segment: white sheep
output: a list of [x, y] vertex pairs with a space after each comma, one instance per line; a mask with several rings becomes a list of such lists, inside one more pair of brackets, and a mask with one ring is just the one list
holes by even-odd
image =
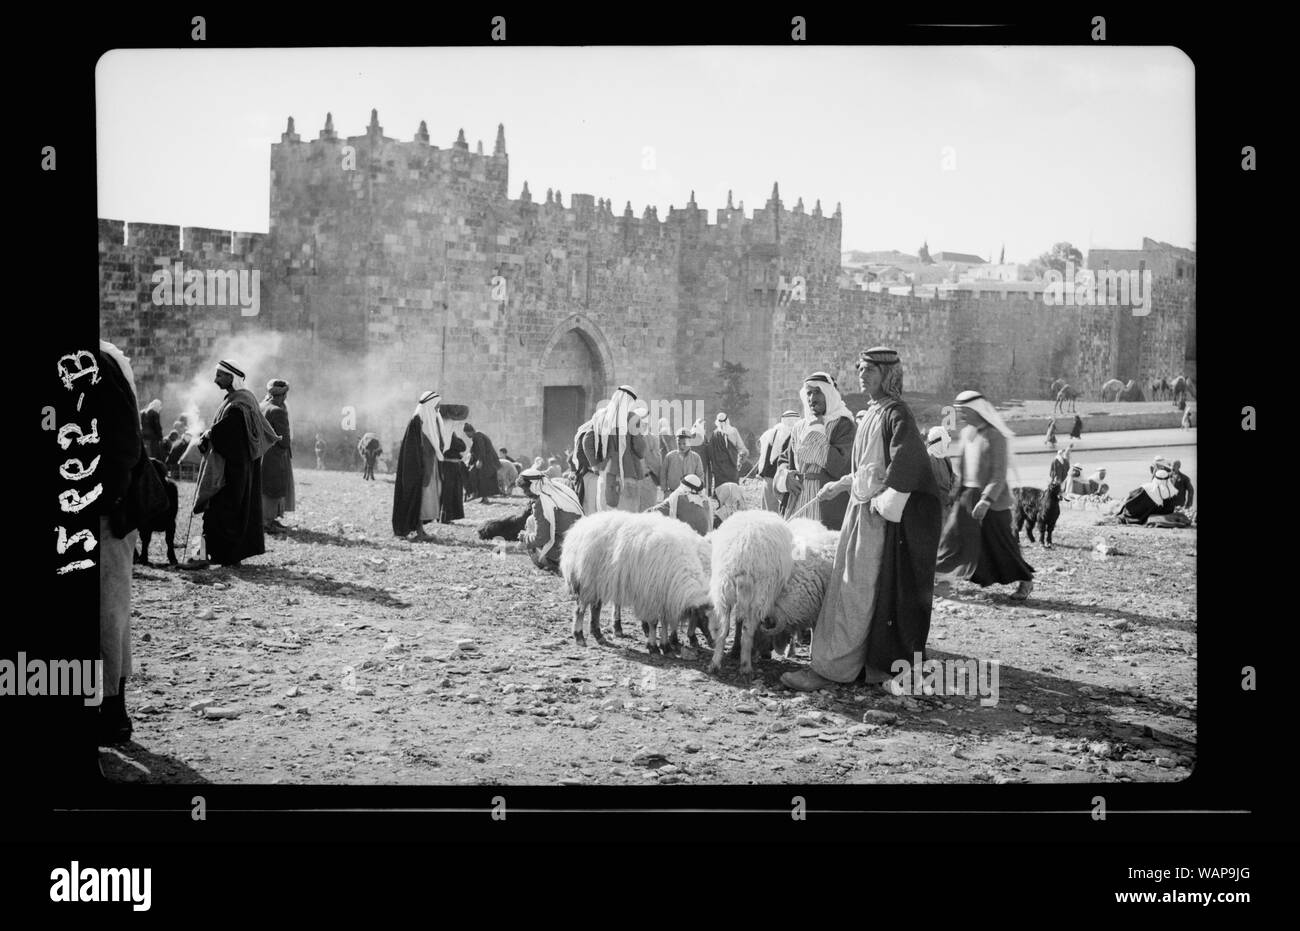
[[[614, 583], [607, 597], [619, 605], [628, 605], [641, 621], [649, 653], [667, 652], [677, 643], [677, 629], [682, 620], [687, 620], [693, 636], [695, 627], [705, 626], [710, 603], [707, 542], [683, 522], [653, 512], [628, 515], [617, 527], [609, 577]], [[661, 626], [665, 629], [662, 638], [658, 632]]]
[[743, 677], [752, 676], [752, 659], [754, 634], [762, 620], [770, 613], [793, 570], [794, 538], [789, 525], [777, 514], [765, 511], [743, 511], [732, 516], [711, 534], [712, 548], [710, 595], [714, 612], [712, 627], [715, 653], [708, 669], [716, 674], [721, 668], [725, 642], [734, 620], [741, 642], [739, 674]]
[[791, 575], [756, 635], [762, 656], [767, 654], [774, 643], [777, 648], [788, 647], [796, 635], [814, 629], [831, 576], [839, 543], [839, 532], [826, 529], [820, 522], [806, 519], [795, 519], [789, 523], [795, 541], [792, 549], [793, 567]]
[[582, 621], [587, 608], [591, 607], [591, 627], [594, 638], [601, 644], [605, 644], [600, 625], [600, 614], [603, 603], [614, 603], [614, 631], [616, 636], [622, 636], [621, 607], [616, 598], [617, 591], [613, 559], [617, 534], [620, 525], [634, 515], [620, 510], [608, 510], [585, 516], [576, 521], [566, 532], [559, 567], [568, 589], [575, 597], [575, 612], [573, 622], [573, 637], [578, 644], [585, 645]]

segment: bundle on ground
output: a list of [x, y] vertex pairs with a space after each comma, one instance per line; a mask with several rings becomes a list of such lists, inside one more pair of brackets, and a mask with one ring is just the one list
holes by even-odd
[[693, 636], [695, 628], [704, 626], [710, 602], [708, 565], [704, 550], [710, 545], [685, 523], [656, 513], [629, 514], [618, 526], [612, 563], [614, 588], [610, 599], [620, 606], [629, 606], [641, 621], [649, 652], [665, 651], [677, 640], [676, 633], [681, 621], [686, 620]]
[[712, 534], [710, 596], [714, 612], [713, 623], [714, 655], [709, 667], [712, 672], [720, 671], [726, 639], [734, 622], [742, 640], [739, 671], [742, 676], [752, 675], [753, 634], [764, 618], [770, 613], [792, 572], [794, 539], [789, 525], [776, 514], [764, 511], [745, 511], [733, 515]]
[[569, 591], [575, 598], [573, 633], [576, 643], [585, 644], [582, 621], [587, 609], [591, 607], [591, 628], [597, 642], [605, 643], [600, 626], [600, 611], [604, 603], [615, 604], [614, 630], [616, 635], [621, 635], [621, 612], [618, 600], [614, 564], [614, 555], [617, 532], [622, 523], [634, 516], [629, 512], [610, 510], [582, 517], [571, 526], [565, 536], [560, 561], [560, 571]]

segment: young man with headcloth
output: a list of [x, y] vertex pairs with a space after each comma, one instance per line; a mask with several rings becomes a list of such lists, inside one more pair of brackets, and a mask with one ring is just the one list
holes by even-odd
[[424, 531], [423, 525], [439, 519], [441, 502], [440, 464], [449, 453], [451, 436], [439, 411], [440, 395], [435, 391], [429, 391], [421, 396], [401, 442], [396, 469], [392, 522], [395, 535], [404, 538], [413, 532], [417, 540], [426, 541], [434, 538]]
[[780, 461], [787, 451], [793, 426], [799, 419], [799, 412], [792, 410], [786, 410], [779, 421], [760, 436], [758, 459], [750, 473], [757, 471], [764, 483], [763, 504], [765, 510], [780, 512], [780, 501], [773, 484], [775, 475]]
[[262, 506], [266, 532], [283, 533], [286, 529], [277, 518], [295, 510], [295, 491], [292, 461], [291, 430], [286, 401], [289, 386], [287, 382], [277, 378], [267, 382], [267, 393], [260, 406], [261, 411], [280, 438], [264, 456], [262, 463]]
[[558, 573], [564, 535], [572, 525], [585, 515], [575, 492], [564, 482], [551, 478], [538, 469], [530, 468], [522, 471], [517, 483], [532, 502], [532, 512], [520, 537], [531, 559], [538, 568]]
[[690, 448], [691, 431], [684, 427], [677, 432], [676, 441], [676, 448], [665, 456], [661, 478], [661, 489], [666, 497], [672, 494], [680, 486], [684, 476], [693, 475], [700, 478], [702, 486], [703, 463], [699, 453]]
[[698, 535], [704, 536], [714, 528], [715, 524], [713, 502], [704, 491], [702, 478], [695, 474], [688, 474], [683, 476], [678, 486], [661, 502], [650, 510], [683, 522], [692, 528]]
[[830, 530], [840, 530], [848, 501], [843, 495], [829, 499], [820, 499], [818, 493], [823, 487], [844, 477], [849, 471], [856, 421], [840, 397], [834, 378], [825, 372], [815, 372], [806, 378], [801, 391], [804, 416], [792, 426], [789, 445], [777, 468], [774, 478], [774, 489], [784, 496], [783, 515], [787, 520], [797, 516], [818, 520]]
[[214, 381], [227, 395], [213, 418], [211, 427], [201, 435], [199, 450], [204, 456], [194, 511], [204, 514], [203, 533], [206, 560], [186, 564], [198, 568], [208, 560], [224, 565], [238, 566], [242, 559], [264, 553], [261, 459], [280, 439], [264, 415], [255, 396], [243, 386], [244, 373], [231, 362], [222, 360], [218, 365]]
[[1032, 591], [1034, 569], [1024, 560], [1011, 520], [1014, 501], [1007, 478], [1011, 458], [1010, 447], [1013, 436], [990, 402], [978, 391], [964, 391], [957, 396], [954, 403], [958, 417], [965, 425], [962, 431], [962, 493], [957, 505], [950, 513], [944, 529], [936, 571], [947, 579], [971, 581], [980, 586], [1016, 582], [1019, 588], [1010, 596], [1013, 600], [1024, 601]]
[[868, 408], [859, 414], [849, 462], [843, 476], [822, 486], [816, 493], [821, 502], [840, 500], [846, 509], [832, 573], [813, 632], [810, 668], [782, 675], [782, 682], [793, 689], [809, 691], [855, 681], [861, 673], [869, 683], [882, 683], [891, 678], [891, 666], [898, 660], [914, 661], [915, 653], [923, 656], [930, 626], [935, 564], [942, 519], [942, 506], [933, 470], [912, 413], [902, 399], [903, 377], [898, 354], [885, 346], [862, 351], [857, 365], [861, 389], [872, 398]]

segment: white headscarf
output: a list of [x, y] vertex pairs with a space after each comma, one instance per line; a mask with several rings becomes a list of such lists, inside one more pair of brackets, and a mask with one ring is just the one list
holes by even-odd
[[[713, 502], [703, 491], [703, 482], [699, 477], [693, 474], [685, 475], [678, 487], [667, 498], [669, 513], [673, 518], [677, 518], [677, 502], [683, 498], [705, 510], [707, 517], [706, 527], [711, 529], [713, 522]], [[700, 486], [698, 491], [687, 484], [688, 481]]]
[[1172, 472], [1166, 461], [1159, 458], [1152, 481], [1141, 486], [1150, 498], [1158, 505], [1177, 494], [1177, 490], [1172, 479]]
[[436, 459], [441, 462], [449, 447], [451, 438], [439, 410], [441, 396], [435, 391], [430, 391], [421, 397], [413, 415], [421, 418], [422, 432], [429, 440], [434, 449]]
[[842, 399], [833, 377], [825, 372], [815, 372], [805, 380], [800, 393], [805, 423], [812, 424], [814, 417], [807, 396], [807, 389], [814, 386], [821, 391], [826, 400], [826, 411], [822, 418], [828, 436], [833, 422], [842, 417], [853, 421], [853, 416]]
[[611, 437], [618, 436], [618, 466], [620, 478], [624, 475], [624, 454], [626, 450], [628, 435], [628, 420], [637, 396], [630, 387], [624, 385], [616, 389], [608, 404], [594, 415], [591, 420], [595, 435], [596, 454], [598, 460], [606, 460], [612, 451], [608, 448]]
[[767, 464], [767, 458], [771, 449], [781, 449], [790, 437], [792, 428], [798, 421], [798, 413], [791, 411], [786, 411], [778, 422], [760, 436], [758, 461], [760, 469]]
[[1015, 435], [1009, 428], [993, 406], [980, 392], [969, 390], [956, 395], [954, 407], [970, 409], [1005, 438], [1007, 443], [1007, 455], [1008, 471], [1016, 477], [1018, 483], [1020, 482], [1018, 466], [1013, 450], [1013, 442]]
[[704, 419], [698, 419], [693, 425], [691, 429], [691, 435], [688, 441], [688, 446], [697, 447], [703, 444], [707, 441]]
[[136, 390], [133, 372], [129, 360], [120, 349], [110, 342], [101, 339], [99, 344], [101, 352], [114, 359], [131, 388], [133, 396], [132, 404], [136, 403], [134, 397]]
[[551, 536], [546, 545], [539, 550], [539, 555], [544, 558], [556, 542], [556, 528], [555, 515], [557, 510], [567, 512], [580, 518], [585, 515], [580, 502], [572, 488], [565, 483], [552, 480], [539, 470], [530, 468], [520, 473], [520, 482], [528, 485], [531, 491], [537, 495], [545, 518], [551, 528]]
[[935, 459], [946, 459], [951, 441], [951, 435], [943, 424], [930, 428], [927, 434], [926, 447], [928, 453]]
[[162, 402], [158, 399], [154, 399], [146, 406], [146, 410], [151, 410], [156, 412], [160, 412], [162, 408]]
[[725, 412], [720, 412], [716, 415], [715, 424], [715, 429], [725, 435], [743, 454], [748, 455], [748, 450], [746, 445], [738, 430], [730, 422]]
[[218, 370], [226, 372], [232, 376], [232, 382], [231, 391], [238, 391], [244, 388], [244, 373], [233, 364], [225, 360], [220, 360], [217, 366]]

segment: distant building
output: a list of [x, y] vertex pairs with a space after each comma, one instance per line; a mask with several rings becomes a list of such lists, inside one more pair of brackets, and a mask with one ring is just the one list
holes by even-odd
[[939, 252], [933, 254], [933, 259], [936, 264], [951, 264], [955, 263], [965, 265], [978, 265], [987, 264], [985, 260], [975, 255], [953, 252]]
[[1176, 246], [1144, 237], [1141, 248], [1129, 250], [1115, 249], [1091, 249], [1086, 257], [1087, 267], [1096, 270], [1108, 268], [1119, 270], [1152, 271], [1153, 277], [1196, 281], [1196, 254], [1194, 250]]
[[958, 281], [1004, 281], [1011, 282], [1031, 280], [1033, 276], [1028, 266], [1016, 263], [1006, 263], [994, 264], [986, 263], [967, 268], [959, 277]]

